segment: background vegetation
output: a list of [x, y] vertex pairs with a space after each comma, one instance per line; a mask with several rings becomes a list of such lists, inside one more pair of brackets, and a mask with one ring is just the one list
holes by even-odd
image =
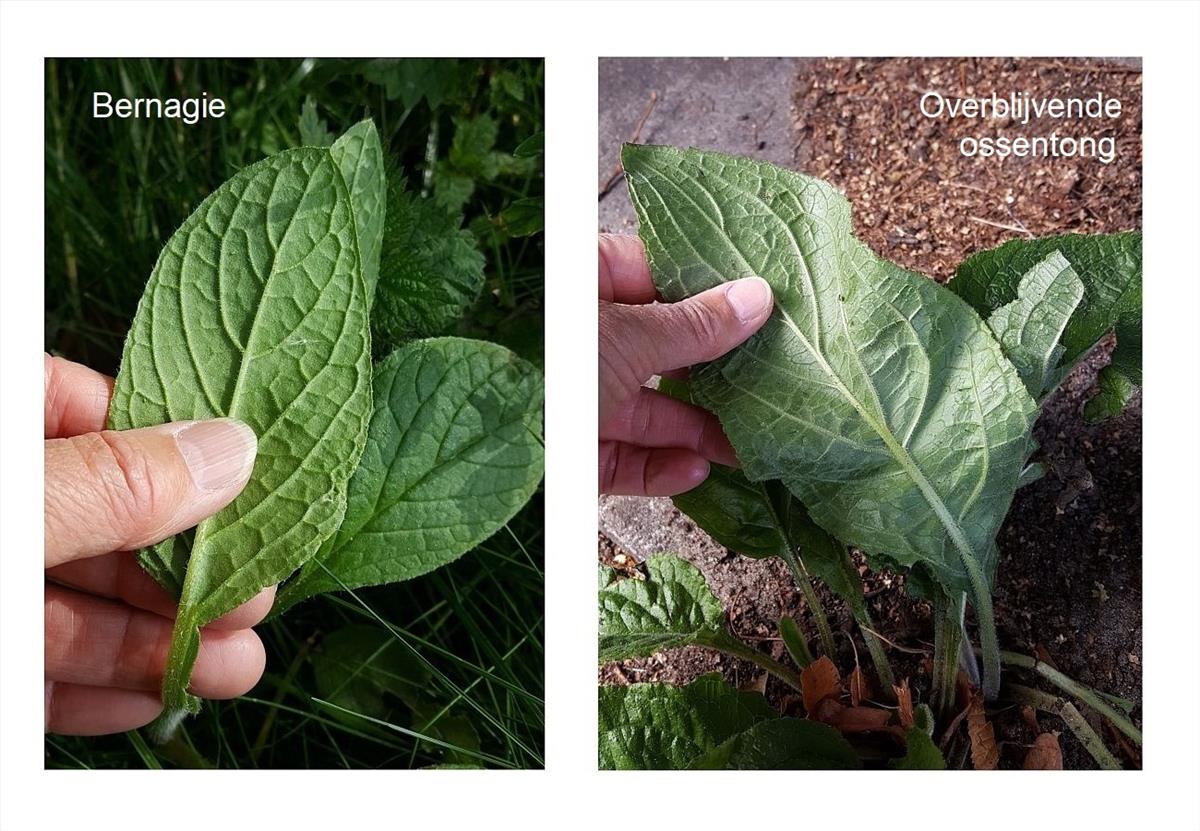
[[[539, 366], [543, 363], [542, 115], [543, 67], [541, 60], [49, 60], [46, 65], [45, 349], [115, 375], [125, 334], [162, 244], [203, 198], [240, 168], [284, 148], [311, 142], [326, 131], [334, 136], [366, 116], [375, 119], [391, 165], [389, 186], [405, 180], [408, 197], [427, 206], [413, 216], [439, 216], [423, 230], [428, 250], [476, 248], [484, 258], [486, 283], [477, 301], [451, 331], [504, 344]], [[543, 503], [540, 493], [500, 532], [451, 566], [406, 583], [318, 597], [259, 627], [269, 657], [265, 677], [248, 696], [229, 702], [211, 702], [166, 746], [152, 746], [139, 732], [89, 739], [46, 737], [46, 767], [414, 767], [461, 764], [525, 768], [543, 766]], [[223, 97], [226, 116], [189, 126], [176, 121], [92, 119], [92, 92], [107, 91], [118, 97]], [[435, 729], [412, 730], [417, 713], [425, 724], [434, 715]]]

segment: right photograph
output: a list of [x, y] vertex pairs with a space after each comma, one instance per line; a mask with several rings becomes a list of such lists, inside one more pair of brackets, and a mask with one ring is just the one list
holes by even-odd
[[601, 58], [599, 65], [599, 245], [598, 762], [600, 769], [1140, 769], [1142, 753], [1142, 71], [1140, 58]]

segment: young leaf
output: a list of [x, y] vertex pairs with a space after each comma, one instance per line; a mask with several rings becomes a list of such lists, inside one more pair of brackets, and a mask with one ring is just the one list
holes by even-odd
[[674, 555], [660, 554], [646, 559], [645, 566], [649, 577], [645, 580], [619, 580], [602, 588], [599, 594], [600, 619], [599, 660], [603, 662], [649, 656], [665, 649], [692, 644], [710, 645], [730, 639], [725, 630], [723, 609], [696, 567]]
[[1060, 345], [1060, 339], [1084, 292], [1083, 284], [1061, 252], [1054, 251], [1028, 271], [1021, 279], [1016, 300], [995, 310], [987, 321], [1008, 358], [1017, 369], [1031, 397], [1038, 401], [1052, 390], [1060, 377], [1056, 366], [1065, 348]]
[[501, 528], [529, 500], [543, 476], [542, 406], [543, 384], [540, 372], [508, 350], [495, 344], [458, 338], [440, 338], [411, 343], [392, 354], [374, 369], [374, 411], [362, 460], [351, 481], [345, 520], [334, 539], [278, 595], [275, 614], [316, 593], [412, 579], [458, 558]]
[[[1134, 231], [1108, 235], [1086, 235], [1068, 234], [1033, 240], [1013, 240], [996, 248], [975, 254], [960, 265], [948, 286], [986, 319], [997, 309], [1017, 299], [1022, 276], [1056, 250], [1064, 256], [1084, 285], [1084, 295], [1061, 336], [1064, 349], [1057, 366], [1061, 378], [1107, 333], [1116, 330], [1118, 345], [1113, 357], [1110, 390], [1123, 385], [1130, 391], [1140, 383], [1142, 233]], [[1092, 408], [1092, 416], [1098, 418], [1121, 411], [1128, 395], [1115, 394], [1106, 403]]]
[[377, 350], [384, 351], [415, 338], [439, 335], [448, 331], [477, 299], [484, 284], [484, 259], [471, 232], [461, 228], [462, 216], [405, 189], [404, 181], [396, 180], [388, 188], [388, 206], [383, 234], [380, 286], [371, 319]]
[[955, 296], [932, 281], [877, 258], [851, 234], [849, 203], [828, 184], [768, 164], [706, 152], [626, 145], [623, 163], [655, 283], [666, 300], [678, 300], [726, 281], [752, 274], [765, 278], [776, 294], [773, 315], [755, 337], [723, 358], [694, 370], [691, 383], [697, 400], [718, 415], [751, 481], [782, 478], [824, 530], [872, 555], [883, 554], [904, 565], [926, 564], [944, 586], [973, 593], [990, 619], [990, 576], [995, 566], [994, 537], [1016, 489], [1035, 408], [1016, 373], [981, 320]]
[[914, 726], [907, 729], [905, 734], [906, 746], [906, 751], [903, 757], [891, 760], [889, 768], [905, 770], [946, 770], [946, 762], [940, 750], [926, 731], [919, 727]]
[[853, 748], [834, 727], [816, 722], [794, 718], [777, 718], [757, 723], [748, 729], [736, 734], [692, 764], [695, 769], [764, 770], [820, 770], [861, 768], [861, 763]]
[[730, 738], [760, 722], [777, 719], [778, 715], [761, 694], [740, 692], [729, 686], [718, 673], [702, 676], [684, 687], [656, 683], [627, 686], [603, 686], [599, 688], [599, 754], [601, 769], [687, 769]]
[[298, 127], [302, 146], [327, 147], [333, 144], [336, 138], [329, 130], [324, 119], [319, 116], [316, 104], [312, 97], [308, 95], [303, 103], [298, 121]]
[[[186, 568], [163, 688], [163, 700], [169, 709], [196, 711], [199, 702], [185, 691], [199, 647], [199, 628], [282, 579], [308, 560], [336, 529], [345, 510], [347, 482], [362, 451], [370, 410], [370, 354], [366, 290], [358, 252], [355, 213], [349, 190], [329, 150], [304, 148], [286, 151], [243, 170], [209, 196], [170, 238], [151, 275], [127, 339], [109, 416], [111, 428], [126, 429], [171, 421], [229, 416], [246, 422], [258, 435], [258, 457], [248, 485], [230, 505], [197, 526]], [[159, 550], [164, 564], [178, 563], [179, 540], [168, 540]]]
[[778, 626], [781, 637], [789, 654], [798, 666], [803, 669], [813, 663], [814, 658], [808, 646], [807, 639], [794, 619], [787, 615], [783, 615], [779, 620]]

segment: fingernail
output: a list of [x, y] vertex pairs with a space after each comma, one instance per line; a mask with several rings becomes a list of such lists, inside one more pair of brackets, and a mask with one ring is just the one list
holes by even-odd
[[759, 319], [772, 303], [772, 295], [770, 287], [764, 279], [757, 277], [739, 279], [729, 284], [724, 296], [739, 322], [746, 323]]
[[257, 440], [254, 432], [249, 426], [233, 418], [195, 422], [182, 429], [176, 436], [177, 443], [196, 485], [203, 490], [220, 490], [246, 479], [252, 469], [257, 449]]

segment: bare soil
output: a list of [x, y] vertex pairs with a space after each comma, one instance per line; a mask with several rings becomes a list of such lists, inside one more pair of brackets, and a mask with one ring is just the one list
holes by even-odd
[[[828, 179], [844, 190], [854, 206], [857, 233], [881, 255], [944, 282], [968, 254], [1014, 237], [1068, 232], [1105, 233], [1141, 227], [1141, 76], [1138, 62], [1069, 58], [1024, 60], [963, 59], [797, 60], [792, 91], [792, 167]], [[1140, 702], [1142, 669], [1141, 518], [1141, 394], [1121, 416], [1095, 426], [1084, 422], [1080, 410], [1112, 345], [1107, 342], [1076, 370], [1049, 402], [1035, 430], [1048, 476], [1019, 491], [998, 539], [1001, 554], [996, 590], [996, 613], [1002, 647], [1048, 659], [1069, 676], [1106, 692]], [[697, 564], [728, 611], [731, 630], [747, 642], [787, 661], [775, 623], [784, 612], [809, 622], [803, 600], [781, 562], [752, 560], [725, 551], [667, 501], [604, 497], [600, 506], [600, 560], [621, 549], [638, 557], [669, 549]], [[1109, 129], [1061, 122], [1003, 126], [1009, 134], [1043, 135], [1049, 132], [1116, 136], [1117, 159], [1109, 166], [1092, 159], [968, 159], [958, 153], [958, 138], [981, 130], [961, 122], [925, 119], [917, 111], [917, 98], [929, 88], [951, 95], [985, 95], [1019, 89], [1034, 95], [1105, 94], [1121, 98], [1124, 116]], [[905, 595], [900, 576], [865, 571], [870, 608], [882, 635], [897, 646], [888, 652], [898, 677], [908, 677], [920, 701], [928, 690], [931, 630], [929, 606]], [[600, 668], [601, 684], [660, 680], [681, 684], [715, 669], [739, 686], [761, 680], [752, 665], [692, 647]], [[1019, 767], [1035, 735], [1015, 707], [991, 713], [1001, 751], [1001, 767]], [[853, 667], [853, 642], [863, 648], [844, 605], [822, 589], [822, 597], [841, 646], [838, 664]], [[1062, 731], [1065, 768], [1094, 768], [1094, 762], [1054, 717], [1038, 716], [1042, 728]], [[799, 709], [785, 687], [771, 680], [766, 694], [786, 712]], [[1124, 753], [1098, 718], [1083, 710], [1117, 755]], [[745, 147], [714, 147], [746, 154]]]

